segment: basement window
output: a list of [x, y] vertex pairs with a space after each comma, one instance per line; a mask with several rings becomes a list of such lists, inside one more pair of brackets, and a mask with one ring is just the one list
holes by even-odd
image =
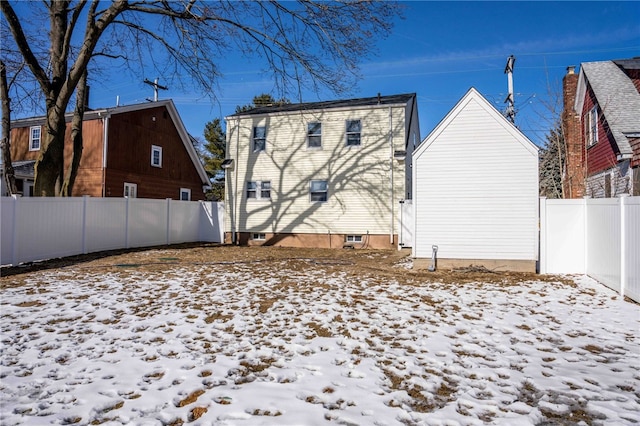
[[347, 235], [346, 238], [346, 242], [353, 243], [362, 243], [362, 235]]
[[262, 241], [266, 240], [266, 234], [264, 233], [252, 233], [252, 240], [258, 240]]

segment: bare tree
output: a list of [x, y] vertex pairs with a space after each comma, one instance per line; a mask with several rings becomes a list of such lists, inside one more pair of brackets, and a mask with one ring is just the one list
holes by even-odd
[[[219, 75], [216, 59], [233, 50], [262, 58], [280, 94], [299, 93], [303, 87], [317, 90], [321, 87], [328, 87], [338, 93], [349, 89], [358, 77], [357, 64], [371, 52], [373, 40], [389, 33], [394, 17], [400, 13], [400, 6], [391, 2], [340, 0], [331, 2], [307, 0], [285, 3], [276, 1], [244, 2], [227, 1], [213, 2], [194, 0], [185, 1], [119, 0], [103, 3], [98, 0], [50, 0], [42, 3], [29, 2], [21, 7], [35, 8], [44, 5], [49, 21], [48, 57], [46, 63], [35, 55], [23, 22], [9, 1], [0, 1], [0, 7], [25, 62], [37, 80], [45, 101], [46, 122], [36, 168], [34, 193], [40, 196], [60, 195], [64, 186], [63, 149], [66, 126], [64, 116], [70, 101], [90, 63], [98, 67], [109, 61], [119, 61], [139, 76], [150, 68], [162, 74], [166, 80], [188, 87], [197, 87], [213, 98]], [[74, 171], [72, 166], [68, 179], [72, 183]], [[81, 28], [82, 18], [86, 25]]]
[[9, 84], [7, 78], [6, 66], [4, 61], [0, 60], [0, 96], [2, 104], [2, 136], [1, 145], [3, 164], [3, 178], [5, 182], [8, 194], [11, 195], [17, 193], [15, 181], [15, 173], [12, 163], [10, 147], [11, 142], [10, 137], [10, 127], [11, 113], [9, 93]]

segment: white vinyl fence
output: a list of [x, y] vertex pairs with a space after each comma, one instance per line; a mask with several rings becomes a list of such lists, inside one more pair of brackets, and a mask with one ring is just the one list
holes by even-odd
[[412, 200], [402, 200], [400, 203], [400, 232], [398, 244], [398, 249], [407, 248], [413, 248], [414, 224], [414, 208]]
[[222, 203], [128, 198], [102, 198], [80, 197], [69, 198], [13, 197], [0, 197], [0, 265], [16, 265], [20, 263], [108, 250], [192, 242], [221, 242], [223, 237], [223, 219], [224, 207]]
[[562, 200], [540, 198], [540, 273], [575, 273], [586, 274], [607, 286], [640, 303], [640, 197], [623, 196], [618, 198]]

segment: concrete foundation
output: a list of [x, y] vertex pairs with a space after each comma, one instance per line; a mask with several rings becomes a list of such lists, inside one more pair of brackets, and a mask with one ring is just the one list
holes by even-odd
[[[253, 233], [245, 232], [241, 232], [237, 234], [236, 244], [244, 246], [273, 246], [290, 247], [313, 248], [334, 248], [373, 249], [397, 249], [397, 234], [393, 234], [393, 242], [390, 241], [389, 235], [371, 234], [362, 236], [362, 242], [346, 242], [346, 234], [312, 234], [270, 233], [264, 233], [264, 239], [252, 239]], [[229, 244], [233, 243], [232, 233], [226, 231], [225, 236], [225, 243]]]
[[[493, 271], [527, 272], [536, 273], [536, 260], [507, 260], [485, 259], [454, 259], [438, 258], [436, 265], [437, 270], [447, 270], [457, 268], [469, 267], [470, 265], [477, 266], [482, 266]], [[413, 262], [414, 269], [428, 269], [431, 265], [431, 258], [415, 258]]]

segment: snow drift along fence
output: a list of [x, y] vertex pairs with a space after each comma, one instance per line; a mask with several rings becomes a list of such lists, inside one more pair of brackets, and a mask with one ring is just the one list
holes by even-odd
[[108, 250], [190, 242], [221, 242], [223, 237], [223, 204], [210, 202], [141, 199], [137, 198], [104, 198], [76, 197], [72, 198], [2, 197], [0, 201], [0, 265], [16, 265], [20, 263]]
[[631, 197], [624, 196], [617, 198], [560, 200], [540, 198], [540, 273], [574, 273], [587, 274], [607, 286], [640, 303], [640, 197]]

